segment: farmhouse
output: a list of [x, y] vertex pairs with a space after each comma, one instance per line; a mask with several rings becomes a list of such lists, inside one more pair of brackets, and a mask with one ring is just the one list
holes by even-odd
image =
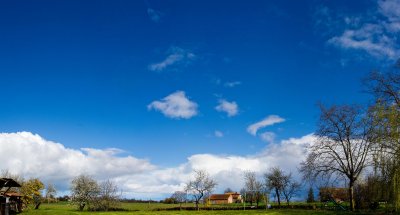
[[240, 194], [236, 192], [229, 192], [224, 194], [231, 194], [233, 199], [233, 203], [242, 203], [242, 199], [241, 194]]
[[18, 193], [11, 191], [11, 188], [20, 187], [21, 187], [21, 185], [12, 179], [8, 178], [0, 178], [0, 215], [6, 215], [19, 212], [22, 212], [22, 201], [21, 199], [22, 195]]
[[242, 201], [241, 195], [239, 193], [235, 192], [228, 192], [230, 193], [220, 194], [214, 194], [209, 197], [209, 200], [210, 204], [226, 204], [237, 203], [241, 203]]

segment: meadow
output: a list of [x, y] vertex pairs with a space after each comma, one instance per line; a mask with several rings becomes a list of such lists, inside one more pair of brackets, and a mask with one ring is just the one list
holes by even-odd
[[[59, 203], [43, 204], [38, 210], [30, 209], [26, 210], [21, 214], [26, 215], [70, 215], [68, 214], [77, 215], [86, 215], [90, 214], [101, 215], [121, 215], [125, 214], [144, 215], [153, 215], [157, 214], [166, 215], [201, 214], [220, 215], [235, 214], [233, 215], [248, 214], [257, 214], [280, 215], [292, 215], [313, 214], [317, 215], [322, 214], [341, 214], [345, 215], [354, 213], [348, 212], [321, 210], [288, 209], [270, 209], [244, 210], [203, 210], [199, 211], [175, 210], [166, 210], [164, 209], [175, 207], [179, 207], [179, 204], [143, 203], [122, 203], [120, 206], [123, 211], [96, 212], [86, 211], [77, 211], [76, 207], [69, 204], [70, 203], [63, 202]], [[368, 212], [362, 213], [358, 212], [354, 214], [373, 214], [375, 213]]]

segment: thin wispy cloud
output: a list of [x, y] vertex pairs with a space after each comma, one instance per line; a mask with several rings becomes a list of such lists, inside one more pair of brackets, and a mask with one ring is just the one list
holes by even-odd
[[164, 70], [170, 67], [178, 65], [185, 65], [189, 63], [193, 60], [195, 59], [195, 54], [188, 50], [183, 49], [178, 47], [172, 47], [168, 50], [166, 58], [165, 59], [159, 62], [150, 64], [148, 67], [149, 70], [159, 72]]
[[281, 123], [285, 121], [285, 119], [280, 117], [281, 116], [275, 115], [270, 115], [262, 120], [253, 124], [249, 126], [248, 126], [247, 130], [251, 135], [256, 136], [257, 133], [259, 129], [279, 123]]
[[215, 131], [214, 132], [214, 136], [219, 138], [224, 137], [224, 133], [221, 131], [217, 130]]
[[234, 116], [238, 114], [239, 108], [236, 102], [232, 101], [233, 102], [230, 102], [224, 99], [220, 99], [219, 101], [219, 105], [215, 107], [216, 110], [220, 112], [225, 112], [230, 117]]
[[180, 119], [178, 118], [187, 119], [192, 118], [192, 117], [197, 115], [198, 111], [197, 109], [198, 105], [194, 102], [189, 100], [184, 91], [178, 91], [176, 92], [171, 94], [160, 100], [156, 101], [154, 101], [147, 106], [148, 110], [155, 110], [159, 111], [165, 115], [166, 117]]
[[377, 7], [374, 16], [371, 20], [371, 16], [365, 17], [346, 17], [344, 21], [347, 25], [342, 34], [333, 37], [328, 40], [328, 43], [340, 48], [347, 50], [355, 50], [362, 51], [378, 59], [385, 59], [396, 60], [400, 54], [400, 49], [398, 37], [398, 33], [400, 32], [400, 0], [381, 0], [377, 2]]
[[236, 81], [232, 82], [227, 82], [223, 85], [226, 87], [227, 87], [231, 88], [242, 84], [240, 83], [242, 82]]
[[273, 132], [266, 132], [262, 133], [259, 135], [261, 139], [265, 142], [269, 143], [273, 143], [275, 140], [276, 134]]
[[161, 12], [151, 8], [148, 8], [147, 11], [147, 13], [149, 17], [153, 22], [158, 23], [161, 21], [161, 18], [163, 14]]

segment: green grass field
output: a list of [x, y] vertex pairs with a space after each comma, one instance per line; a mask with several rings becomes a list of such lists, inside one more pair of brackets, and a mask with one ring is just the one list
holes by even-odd
[[[200, 214], [206, 214], [215, 215], [219, 214], [223, 215], [232, 214], [236, 215], [245, 214], [257, 214], [280, 215], [291, 215], [314, 214], [316, 215], [321, 214], [341, 214], [346, 215], [352, 213], [346, 212], [331, 211], [319, 210], [309, 210], [287, 209], [271, 209], [267, 210], [263, 209], [257, 210], [247, 210], [245, 211], [241, 210], [207, 211], [184, 211], [186, 210], [178, 211], [155, 211], [158, 209], [173, 207], [177, 207], [180, 205], [154, 203], [150, 204], [146, 203], [122, 203], [120, 207], [126, 211], [121, 211], [113, 212], [115, 211], [105, 212], [94, 212], [86, 211], [80, 212], [73, 206], [67, 203], [53, 203], [51, 204], [42, 204], [40, 209], [36, 210], [30, 209], [23, 212], [22, 215], [37, 215], [41, 214], [46, 215], [67, 215], [71, 214], [80, 215], [84, 214], [85, 215], [91, 214], [102, 215], [118, 215], [122, 214], [145, 215], [152, 215], [156, 214], [167, 215]], [[354, 214], [370, 214], [372, 213], [360, 213]]]

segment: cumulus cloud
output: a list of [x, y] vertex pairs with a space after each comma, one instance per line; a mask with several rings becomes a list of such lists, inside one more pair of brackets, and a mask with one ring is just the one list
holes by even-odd
[[150, 64], [148, 67], [149, 70], [154, 71], [160, 72], [168, 68], [169, 67], [180, 64], [187, 64], [190, 62], [195, 58], [195, 54], [194, 54], [188, 50], [183, 49], [178, 47], [172, 47], [168, 50], [168, 54], [166, 58], [160, 62]]
[[20, 174], [26, 177], [37, 177], [46, 182], [51, 182], [57, 185], [59, 192], [68, 190], [70, 180], [77, 175], [84, 173], [89, 174], [99, 180], [111, 179], [117, 183], [124, 192], [124, 196], [138, 198], [163, 198], [178, 190], [182, 190], [195, 169], [205, 169], [218, 183], [217, 192], [222, 192], [227, 186], [237, 191], [243, 186], [242, 173], [247, 170], [254, 171], [260, 175], [271, 167], [278, 166], [287, 171], [291, 171], [296, 175], [296, 167], [305, 158], [307, 145], [313, 142], [315, 138], [312, 134], [303, 137], [284, 140], [279, 143], [269, 144], [264, 150], [254, 155], [242, 156], [232, 155], [195, 154], [187, 158], [187, 161], [177, 166], [166, 168], [157, 167], [144, 159], [139, 159], [129, 155], [121, 156], [119, 149], [95, 149], [91, 148], [79, 149], [68, 148], [61, 144], [47, 140], [38, 135], [27, 132], [20, 132], [16, 133], [0, 133], [0, 155], [3, 159], [0, 163], [0, 169], [8, 169], [13, 173]]
[[216, 110], [222, 112], [226, 112], [229, 117], [230, 117], [234, 116], [238, 114], [238, 107], [237, 103], [233, 101], [231, 102], [228, 101], [224, 99], [220, 99], [219, 101], [219, 105], [215, 107]]
[[334, 36], [329, 39], [328, 43], [347, 50], [359, 50], [377, 58], [384, 58], [393, 60], [397, 59], [400, 54], [399, 48], [398, 34], [400, 31], [400, 0], [379, 0], [377, 3], [377, 8], [373, 16], [370, 15], [362, 17], [347, 17], [344, 19], [346, 27], [341, 35]]
[[155, 169], [155, 166], [145, 159], [139, 159], [131, 156], [119, 157], [121, 151], [117, 149], [95, 149], [91, 148], [75, 149], [66, 148], [62, 144], [46, 140], [39, 135], [28, 132], [20, 132], [16, 133], [0, 133], [0, 156], [3, 160], [0, 164], [0, 169], [7, 169], [13, 172], [21, 174], [27, 177], [37, 177], [42, 178], [47, 181], [56, 181], [62, 184], [68, 183], [71, 178], [82, 173], [87, 173], [101, 179], [108, 177], [122, 176], [130, 174], [136, 174]]
[[221, 131], [218, 130], [214, 131], [215, 138], [216, 137], [220, 138], [224, 136], [224, 133]]
[[256, 136], [258, 130], [267, 126], [270, 126], [275, 124], [280, 123], [285, 121], [285, 119], [280, 117], [281, 116], [274, 115], [270, 115], [262, 120], [253, 124], [249, 126], [248, 125], [247, 131], [254, 136]]
[[184, 91], [178, 91], [176, 92], [171, 94], [167, 96], [159, 101], [154, 101], [147, 106], [148, 109], [151, 110], [153, 109], [161, 112], [166, 116], [172, 118], [179, 118], [188, 119], [198, 114], [197, 107], [199, 106], [194, 102], [189, 100], [186, 96]]

